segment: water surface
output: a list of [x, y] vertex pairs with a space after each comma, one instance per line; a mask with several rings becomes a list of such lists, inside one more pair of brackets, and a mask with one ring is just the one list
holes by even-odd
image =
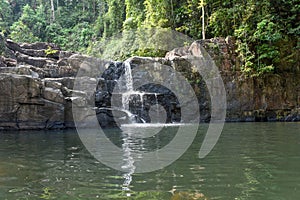
[[[142, 174], [136, 174], [121, 172], [110, 168], [102, 164], [91, 156], [81, 142], [75, 130], [57, 131], [34, 131], [12, 132], [0, 132], [0, 199], [109, 199], [157, 199], [161, 200], [190, 199], [237, 199], [274, 200], [299, 199], [300, 192], [300, 123], [234, 123], [226, 124], [223, 132], [217, 144], [211, 153], [205, 159], [199, 159], [198, 154], [207, 125], [200, 125], [200, 129], [194, 142], [183, 156], [168, 167], [154, 172]], [[141, 145], [146, 152], [161, 148], [171, 140], [176, 132], [176, 127], [166, 127], [161, 135], [135, 140], [130, 134], [130, 125], [124, 132], [116, 129], [109, 129], [105, 132], [117, 146], [132, 151], [141, 151]], [[152, 127], [144, 127], [143, 129], [146, 133]], [[137, 129], [131, 131], [135, 133]]]

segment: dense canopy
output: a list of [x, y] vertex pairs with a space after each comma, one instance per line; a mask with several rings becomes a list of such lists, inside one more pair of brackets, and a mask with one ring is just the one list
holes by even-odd
[[[195, 39], [207, 38], [233, 36], [236, 38], [237, 51], [245, 72], [273, 72], [281, 68], [292, 70], [294, 65], [299, 64], [300, 32], [300, 0], [294, 0], [227, 0], [223, 1], [217, 0], [52, 0], [48, 1], [42, 0], [0, 0], [0, 32], [2, 36], [21, 42], [28, 42], [43, 41], [56, 43], [66, 50], [78, 51], [96, 55], [93, 49], [96, 45], [105, 46], [102, 41], [119, 33], [123, 33], [130, 30], [135, 30], [135, 35], [144, 28], [160, 28], [176, 30]], [[128, 49], [124, 51], [120, 51], [115, 55], [115, 59], [122, 59], [134, 55], [145, 55], [154, 56], [162, 53], [158, 51], [133, 50]]]

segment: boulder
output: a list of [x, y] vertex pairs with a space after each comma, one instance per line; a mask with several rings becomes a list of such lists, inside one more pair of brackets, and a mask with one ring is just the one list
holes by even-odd
[[107, 68], [111, 61], [108, 61], [97, 58], [92, 57], [80, 54], [74, 54], [68, 58], [66, 59], [68, 60], [63, 61], [63, 64], [60, 63], [60, 65], [65, 65], [67, 62], [67, 65], [71, 67], [72, 69], [73, 70], [77, 72], [76, 76], [78, 77], [81, 76], [96, 77], [101, 76], [101, 75]]
[[64, 97], [60, 89], [53, 88], [49, 87], [45, 87], [43, 91], [43, 98], [49, 100], [49, 101], [58, 103], [63, 104], [64, 102]]
[[59, 59], [61, 60], [62, 59], [66, 59], [70, 57], [75, 54], [77, 54], [75, 52], [65, 51], [59, 51]]
[[19, 44], [13, 41], [8, 39], [7, 41], [6, 39], [6, 45], [8, 48], [16, 53], [17, 52], [21, 53], [28, 56], [35, 57], [45, 57], [57, 59], [59, 58], [60, 50], [60, 49], [57, 45], [50, 43], [41, 42], [31, 43], [33, 44], [23, 43]]
[[6, 47], [15, 52], [20, 52], [21, 48], [19, 44], [9, 39], [7, 39], [5, 44], [6, 46]]
[[17, 61], [15, 59], [7, 58], [3, 56], [0, 56], [0, 67], [15, 67], [17, 65]]
[[0, 67], [7, 67], [6, 62], [5, 64], [4, 59], [1, 55], [0, 58]]
[[177, 48], [173, 49], [173, 50], [168, 52], [165, 57], [166, 59], [171, 60], [175, 59], [177, 57], [182, 57], [189, 54], [190, 52], [189, 53], [189, 48], [188, 46], [187, 47]]
[[26, 75], [31, 76], [35, 78], [37, 78], [40, 76], [32, 70], [31, 71], [30, 67], [21, 65], [17, 67], [0, 67], [0, 73], [16, 74], [21, 75]]
[[62, 104], [46, 100], [42, 100], [42, 104], [21, 104], [18, 110], [17, 115], [17, 121], [16, 121], [18, 129], [57, 129], [64, 128], [64, 105]]
[[34, 66], [34, 67], [43, 68], [47, 65], [51, 65], [52, 63], [54, 66], [55, 61], [48, 58], [40, 57], [34, 57], [30, 56], [17, 52], [16, 55], [18, 63], [23, 63]]
[[25, 49], [41, 50], [44, 50], [49, 48], [49, 47], [54, 50], [60, 50], [60, 47], [57, 45], [53, 43], [40, 42], [36, 42], [34, 43], [22, 43], [20, 44], [20, 48]]

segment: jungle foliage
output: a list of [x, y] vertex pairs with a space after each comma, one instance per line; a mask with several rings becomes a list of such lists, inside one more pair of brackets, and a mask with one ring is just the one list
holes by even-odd
[[[294, 0], [213, 0], [80, 0], [0, 0], [0, 29], [1, 37], [10, 38], [19, 42], [28, 42], [43, 41], [56, 43], [66, 50], [78, 51], [95, 55], [100, 54], [94, 50], [111, 48], [115, 59], [124, 59], [133, 55], [156, 56], [164, 53], [159, 50], [149, 49], [144, 45], [150, 45], [142, 42], [146, 35], [143, 31], [147, 28], [155, 28], [162, 31], [169, 30], [175, 30], [194, 39], [202, 39], [204, 34], [206, 38], [232, 36], [236, 37], [237, 52], [242, 63], [242, 71], [250, 73], [276, 72], [282, 68], [292, 70], [294, 66], [299, 64], [300, 34], [300, 0]], [[121, 34], [125, 35], [122, 40], [110, 40], [107, 44], [107, 39], [116, 37]], [[139, 48], [130, 48], [132, 42]]]

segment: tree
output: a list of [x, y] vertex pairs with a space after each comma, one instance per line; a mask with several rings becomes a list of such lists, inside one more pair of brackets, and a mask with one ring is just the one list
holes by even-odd
[[43, 19], [40, 18], [40, 16], [36, 16], [36, 13], [28, 4], [23, 7], [23, 11], [21, 16], [18, 21], [13, 24], [10, 29], [11, 29], [10, 37], [14, 40], [21, 42], [33, 42], [38, 41], [40, 40], [39, 36], [44, 29], [43, 24]]
[[188, 1], [183, 1], [177, 9], [175, 9], [175, 13], [176, 17], [175, 18], [176, 26], [175, 30], [176, 30], [183, 33], [188, 35], [191, 37], [196, 38], [194, 39], [202, 38], [202, 25], [203, 24], [199, 23], [199, 19], [203, 18], [201, 16], [201, 6], [199, 6], [199, 0], [186, 0]]
[[201, 0], [200, 5], [202, 12], [202, 39], [205, 40], [205, 12], [204, 7], [205, 5], [204, 0]]
[[145, 6], [146, 14], [145, 18], [144, 25], [148, 27], [164, 27], [162, 28], [170, 27], [170, 14], [168, 10], [169, 5], [169, 1], [167, 0], [145, 0], [144, 4]]
[[55, 14], [54, 1], [53, 0], [49, 1], [51, 2], [51, 23], [55, 22]]
[[138, 41], [139, 50], [130, 49], [120, 50], [116, 49], [116, 56], [122, 59], [131, 55], [162, 55], [162, 52], [156, 52], [148, 48], [148, 44], [139, 43], [144, 39], [150, 41], [146, 36], [151, 35], [151, 31], [146, 33], [146, 28], [156, 28], [158, 36], [170, 29], [179, 31], [195, 39], [204, 38], [235, 36], [238, 56], [243, 65], [241, 69], [245, 72], [261, 73], [278, 70], [283, 67], [291, 69], [299, 62], [300, 35], [299, 0], [221, 0], [111, 0], [52, 0], [48, 1], [40, 0], [0, 0], [0, 32], [19, 41], [43, 41], [54, 42], [67, 50], [86, 51], [87, 47], [93, 48], [92, 43], [99, 43], [116, 34], [123, 34], [126, 41], [119, 41], [120, 46]]
[[143, 20], [144, 22], [145, 17], [144, 10], [145, 10], [144, 1], [142, 0], [125, 0], [126, 10], [126, 18], [123, 25], [125, 30], [132, 29], [136, 29], [139, 27], [141, 27]]
[[26, 42], [31, 43], [39, 41], [39, 38], [33, 35], [32, 31], [28, 28], [28, 26], [21, 21], [18, 21], [13, 24], [11, 28], [10, 38], [15, 41], [20, 42]]
[[11, 19], [12, 13], [12, 12], [11, 8], [9, 4], [6, 0], [0, 0], [0, 34], [4, 35], [5, 34], [6, 34], [8, 29], [12, 22], [12, 17]]
[[104, 17], [104, 31], [103, 36], [105, 37], [109, 37], [121, 31], [123, 26], [123, 23], [126, 17], [125, 10], [125, 4], [123, 0], [107, 0], [108, 10]]

